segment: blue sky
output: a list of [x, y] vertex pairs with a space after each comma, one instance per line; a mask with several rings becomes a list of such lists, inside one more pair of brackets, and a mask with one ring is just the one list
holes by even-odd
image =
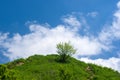
[[[70, 41], [72, 45], [76, 48], [77, 48], [77, 54], [73, 56], [78, 59], [86, 62], [97, 63], [95, 64], [106, 66], [114, 69], [120, 71], [120, 38], [120, 28], [119, 24], [120, 22], [119, 18], [120, 12], [119, 13], [120, 7], [119, 0], [112, 0], [106, 1], [108, 0], [58, 0], [60, 1], [54, 0], [50, 1], [50, 0], [11, 0], [13, 1], [7, 0], [1, 0], [0, 3], [0, 63], [4, 63], [21, 57], [25, 58], [32, 55], [36, 54], [40, 54], [44, 55], [54, 53], [56, 53], [56, 49], [55, 45], [60, 42], [66, 42]], [[97, 64], [100, 63], [102, 64]], [[112, 66], [114, 65], [115, 67]]]
[[[65, 15], [70, 14], [73, 12], [81, 13], [86, 14], [88, 14], [90, 12], [97, 11], [99, 13], [99, 17], [98, 18], [94, 24], [95, 26], [97, 25], [99, 27], [105, 24], [107, 20], [107, 19], [111, 19], [111, 16], [113, 12], [114, 12], [116, 8], [116, 4], [118, 0], [111, 0], [108, 2], [104, 0], [94, 0], [90, 1], [84, 0], [79, 0], [75, 1], [73, 0], [62, 0], [58, 1], [54, 0], [50, 1], [46, 0], [19, 0], [21, 1], [15, 0], [10, 1], [8, 0], [1, 0], [0, 3], [0, 28], [2, 32], [13, 32], [11, 33], [17, 32], [24, 33], [27, 32], [28, 31], [26, 27], [24, 25], [26, 21], [31, 21], [35, 20], [41, 23], [46, 23], [46, 22], [54, 26], [61, 22], [60, 18]], [[23, 31], [22, 29], [24, 29], [24, 32]]]

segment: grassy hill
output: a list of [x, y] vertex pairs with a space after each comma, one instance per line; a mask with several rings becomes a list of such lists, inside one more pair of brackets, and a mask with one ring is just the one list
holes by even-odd
[[32, 56], [26, 59], [19, 59], [12, 62], [6, 64], [9, 69], [15, 70], [17, 74], [15, 74], [17, 78], [17, 80], [120, 80], [120, 73], [116, 72], [118, 71], [113, 71], [112, 69], [104, 67], [99, 66], [92, 64], [87, 64], [83, 62], [77, 60], [71, 57], [68, 62], [64, 63], [59, 62], [58, 59], [58, 55], [49, 55], [45, 56], [39, 55], [35, 55], [33, 56]]

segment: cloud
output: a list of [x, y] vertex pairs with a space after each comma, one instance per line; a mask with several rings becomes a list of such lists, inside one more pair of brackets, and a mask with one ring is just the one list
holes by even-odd
[[117, 7], [120, 9], [120, 1], [117, 3]]
[[87, 63], [91, 63], [99, 65], [104, 67], [108, 67], [120, 72], [120, 58], [111, 57], [113, 58], [105, 59], [97, 59], [93, 60], [88, 58], [84, 58], [78, 59], [82, 61], [83, 61]]
[[94, 11], [95, 12], [90, 12], [86, 15], [89, 16], [93, 18], [95, 18], [98, 14], [98, 12]]
[[102, 46], [95, 38], [87, 36], [82, 36], [77, 33], [77, 32], [72, 30], [74, 27], [69, 28], [69, 26], [62, 25], [58, 25], [54, 28], [50, 28], [44, 25], [45, 26], [38, 24], [32, 24], [29, 26], [30, 32], [29, 34], [21, 35], [18, 33], [17, 33], [11, 38], [4, 39], [7, 40], [1, 43], [3, 48], [7, 49], [4, 54], [6, 56], [10, 58], [11, 60], [22, 57], [26, 58], [27, 57], [34, 54], [44, 54], [42, 55], [51, 54], [55, 54], [56, 52], [56, 44], [60, 42], [66, 42], [70, 41], [73, 46], [78, 50], [77, 55], [95, 55], [100, 53], [102, 48]]
[[5, 34], [1, 33], [0, 34], [0, 43], [1, 43], [8, 37], [6, 36], [10, 33], [3, 33]]
[[114, 14], [113, 17], [114, 15], [113, 19], [113, 23], [112, 21], [111, 25], [108, 25], [107, 27], [103, 27], [105, 28], [100, 32], [99, 37], [99, 38], [101, 41], [106, 43], [106, 41], [108, 45], [109, 44], [113, 42], [111, 41], [120, 40], [120, 3], [119, 1], [117, 5], [118, 9]]
[[119, 59], [120, 57], [120, 51], [117, 52]]
[[81, 28], [81, 23], [75, 16], [71, 15], [70, 15], [66, 17], [65, 17], [62, 19], [63, 21], [66, 25], [66, 26], [70, 26], [67, 28], [72, 27], [73, 28], [73, 32], [74, 31], [80, 30], [78, 29]]

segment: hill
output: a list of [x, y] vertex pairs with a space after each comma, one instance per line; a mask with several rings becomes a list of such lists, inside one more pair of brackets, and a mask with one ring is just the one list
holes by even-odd
[[70, 57], [69, 61], [65, 63], [62, 63], [58, 61], [58, 55], [49, 55], [45, 56], [39, 55], [35, 55], [33, 56], [32, 56], [26, 59], [18, 59], [12, 62], [6, 64], [8, 69], [16, 71], [17, 74], [15, 74], [17, 80], [120, 80], [120, 73], [109, 68], [99, 66], [92, 64], [87, 64], [78, 60], [74, 59], [75, 58]]

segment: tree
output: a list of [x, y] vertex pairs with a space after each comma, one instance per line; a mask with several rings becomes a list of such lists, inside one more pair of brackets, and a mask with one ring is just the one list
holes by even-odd
[[60, 61], [62, 62], [66, 62], [68, 58], [72, 55], [76, 53], [76, 49], [74, 49], [72, 45], [68, 42], [69, 43], [64, 42], [66, 43], [61, 43], [57, 44], [57, 53], [58, 53], [60, 57]]

